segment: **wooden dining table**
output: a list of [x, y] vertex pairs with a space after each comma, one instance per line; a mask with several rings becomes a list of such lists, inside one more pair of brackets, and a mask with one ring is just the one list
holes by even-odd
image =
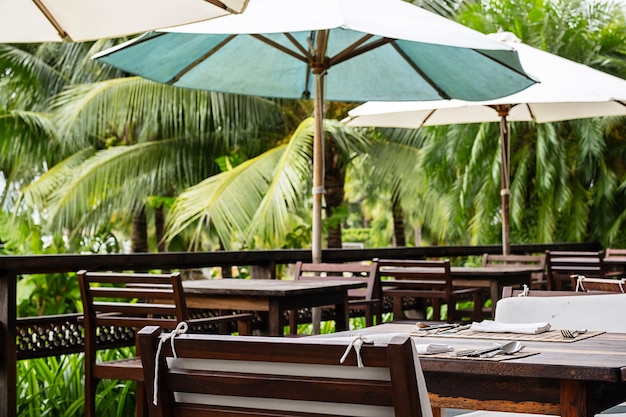
[[259, 311], [268, 313], [269, 336], [279, 336], [284, 334], [285, 316], [285, 311], [313, 307], [335, 305], [335, 326], [337, 331], [348, 330], [348, 290], [362, 287], [363, 283], [346, 280], [318, 281], [302, 281], [255, 279], [205, 279], [197, 280], [183, 281], [183, 287], [188, 308], [229, 310], [234, 311]]
[[[498, 360], [459, 358], [447, 354], [431, 355], [419, 355], [435, 417], [441, 417], [441, 409], [448, 408], [474, 410], [487, 410], [558, 415], [565, 417], [590, 417], [599, 412], [626, 401], [626, 333], [602, 333], [574, 342], [556, 341], [522, 340], [527, 357], [502, 357]], [[442, 343], [460, 349], [489, 347], [499, 340], [449, 335], [445, 337], [431, 335], [414, 338], [417, 344]], [[362, 335], [384, 333], [415, 333], [415, 323], [388, 323], [356, 331]]]

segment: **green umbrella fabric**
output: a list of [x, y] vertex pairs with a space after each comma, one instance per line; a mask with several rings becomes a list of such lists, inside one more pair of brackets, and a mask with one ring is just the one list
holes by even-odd
[[244, 13], [146, 34], [132, 41], [96, 55], [96, 59], [130, 73], [158, 82], [188, 88], [280, 98], [311, 98], [315, 100], [316, 129], [314, 138], [313, 201], [313, 261], [321, 261], [321, 203], [324, 190], [322, 125], [324, 100], [344, 101], [391, 100], [437, 100], [453, 98], [467, 100], [488, 100], [520, 91], [535, 83], [524, 71], [514, 50], [470, 29], [401, 0], [253, 0]]

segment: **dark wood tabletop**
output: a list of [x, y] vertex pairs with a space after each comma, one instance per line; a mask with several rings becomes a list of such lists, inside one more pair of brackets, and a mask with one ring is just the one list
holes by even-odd
[[285, 311], [330, 305], [335, 305], [335, 325], [337, 330], [346, 330], [348, 326], [348, 290], [362, 287], [364, 283], [350, 280], [314, 281], [302, 281], [255, 279], [214, 279], [210, 280], [195, 280], [182, 282], [187, 304], [190, 308], [213, 309], [243, 311], [262, 311], [268, 314], [269, 335], [274, 336], [283, 335], [286, 322]]
[[362, 287], [363, 283], [345, 280], [319, 281], [304, 281], [261, 279], [232, 279], [211, 279], [184, 281], [183, 286], [186, 294], [210, 294], [233, 295], [266, 296], [283, 296], [321, 293], [326, 292], [330, 288], [352, 289]]
[[[596, 413], [626, 401], [626, 334], [616, 333], [605, 333], [573, 342], [523, 341], [525, 352], [535, 354], [523, 357], [495, 361], [479, 359], [459, 359], [448, 355], [420, 356], [421, 365], [425, 375], [431, 401], [437, 417], [442, 408], [479, 409], [560, 415], [564, 417], [591, 417]], [[498, 340], [467, 338], [426, 336], [415, 338], [416, 343], [445, 343], [460, 349], [488, 347]], [[361, 334], [393, 332], [410, 333], [415, 331], [414, 323], [406, 324], [393, 324], [389, 323], [360, 330]]]

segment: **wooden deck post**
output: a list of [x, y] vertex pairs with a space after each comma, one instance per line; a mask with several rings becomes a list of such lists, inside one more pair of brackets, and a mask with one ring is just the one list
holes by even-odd
[[4, 417], [15, 416], [17, 411], [16, 366], [17, 361], [16, 334], [16, 275], [15, 271], [3, 270], [0, 273], [0, 339], [2, 340], [3, 348], [0, 357], [0, 417]]

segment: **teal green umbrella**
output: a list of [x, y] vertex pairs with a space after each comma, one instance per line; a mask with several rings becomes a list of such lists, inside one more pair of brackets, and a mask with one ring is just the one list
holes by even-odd
[[97, 54], [96, 59], [130, 73], [158, 82], [188, 88], [270, 97], [314, 99], [316, 124], [313, 149], [313, 219], [312, 246], [314, 263], [321, 261], [321, 211], [324, 182], [322, 126], [324, 100], [349, 101], [388, 100], [443, 100], [453, 98], [467, 100], [487, 100], [518, 92], [535, 83], [525, 73], [514, 50], [470, 29], [401, 0], [253, 0], [244, 13], [146, 34], [130, 42]]

